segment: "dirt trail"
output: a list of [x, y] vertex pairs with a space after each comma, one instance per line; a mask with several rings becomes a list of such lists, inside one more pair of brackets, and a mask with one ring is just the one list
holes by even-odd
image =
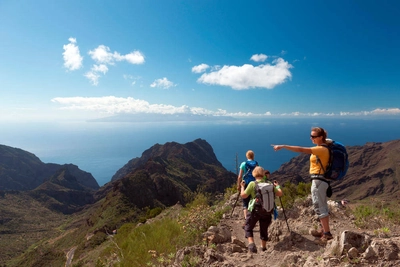
[[[315, 241], [319, 240], [308, 233], [310, 229], [314, 229], [319, 226], [319, 221], [313, 211], [310, 199], [304, 201], [295, 207], [285, 211], [290, 230], [288, 230], [284, 215], [281, 209], [277, 220], [273, 220], [269, 228], [269, 240], [267, 243], [267, 250], [263, 252], [260, 250], [261, 244], [259, 237], [258, 224], [254, 232], [254, 239], [258, 249], [256, 254], [247, 252], [243, 253], [224, 253], [227, 262], [236, 263], [235, 266], [241, 266], [245, 267], [256, 266], [288, 266], [286, 262], [291, 262], [291, 266], [346, 266], [346, 262], [341, 262], [340, 258], [331, 257], [326, 251], [327, 246], [322, 246]], [[337, 240], [345, 230], [372, 235], [374, 235], [374, 231], [360, 229], [354, 225], [354, 219], [348, 211], [349, 207], [340, 206], [336, 205], [335, 201], [331, 201], [330, 223], [331, 231]], [[242, 227], [244, 223], [244, 217], [240, 206], [237, 205], [231, 217], [231, 210], [220, 223], [230, 228], [232, 235], [248, 246], [248, 242], [244, 235], [244, 231]], [[393, 233], [399, 230], [397, 226]]]

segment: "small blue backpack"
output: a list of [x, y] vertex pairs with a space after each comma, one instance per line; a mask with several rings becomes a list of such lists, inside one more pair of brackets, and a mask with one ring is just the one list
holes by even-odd
[[245, 165], [246, 171], [246, 172], [243, 177], [243, 181], [244, 180], [246, 185], [248, 185], [251, 181], [255, 181], [255, 179], [252, 174], [252, 172], [257, 165], [258, 167], [258, 162], [253, 160], [247, 160]]

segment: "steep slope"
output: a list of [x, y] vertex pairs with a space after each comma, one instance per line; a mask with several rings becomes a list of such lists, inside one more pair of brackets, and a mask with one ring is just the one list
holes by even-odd
[[[190, 195], [198, 189], [214, 194], [222, 192], [236, 181], [236, 175], [226, 170], [216, 158], [212, 148], [205, 140], [198, 139], [183, 145], [173, 142], [162, 145], [156, 145], [144, 152], [143, 158], [137, 160], [142, 163], [136, 165], [120, 179], [109, 183], [99, 189], [96, 193], [96, 202], [90, 205], [86, 205], [82, 211], [73, 214], [74, 220], [68, 225], [64, 225], [65, 232], [47, 243], [45, 242], [34, 249], [21, 255], [16, 266], [59, 266], [60, 259], [65, 262], [65, 251], [73, 250], [76, 258], [90, 254], [95, 247], [103, 242], [109, 233], [126, 223], [146, 221], [148, 211], [157, 210], [161, 210], [178, 202], [183, 204], [190, 200]], [[43, 203], [58, 206], [61, 211], [64, 207], [68, 211], [73, 203], [67, 206], [73, 200], [63, 201], [72, 192], [76, 192], [78, 186], [71, 173], [64, 169], [36, 189], [32, 194], [40, 194], [41, 198], [39, 203]], [[46, 253], [46, 258], [36, 256]], [[56, 193], [56, 195], [50, 195], [49, 192]]]
[[151, 209], [156, 207], [163, 208], [174, 205], [178, 202], [185, 204], [189, 199], [191, 194], [197, 190], [201, 190], [213, 194], [223, 192], [235, 182], [236, 178], [235, 174], [226, 170], [217, 159], [212, 148], [205, 140], [199, 139], [182, 145], [175, 142], [170, 142], [163, 145], [158, 144], [145, 151], [142, 157], [132, 160], [118, 172], [122, 177], [103, 186], [96, 194], [96, 199], [103, 204], [93, 212], [89, 220], [91, 225], [95, 225], [99, 228], [103, 228], [106, 221], [112, 221], [108, 228], [119, 224], [118, 219], [122, 210], [129, 211], [123, 217], [123, 221], [136, 220], [142, 214], [141, 210], [147, 208]]
[[[350, 200], [363, 199], [372, 196], [378, 197], [384, 199], [389, 198], [391, 199], [400, 197], [398, 193], [400, 188], [399, 184], [400, 180], [400, 140], [393, 140], [393, 141], [382, 143], [367, 143], [362, 146], [357, 146], [347, 147], [349, 158], [350, 166], [347, 174], [342, 181], [332, 182], [333, 190], [334, 191], [333, 198], [346, 198]], [[309, 181], [309, 155], [302, 154], [292, 158], [289, 162], [284, 164], [276, 171], [271, 176], [282, 182], [290, 181], [296, 183]]]
[[6, 261], [10, 260], [18, 255], [26, 252], [30, 246], [42, 240], [46, 240], [52, 237], [60, 235], [61, 225], [67, 222], [68, 217], [62, 213], [51, 210], [44, 206], [42, 201], [31, 197], [28, 191], [0, 191], [0, 249], [1, 253], [0, 262], [0, 266], [5, 266]]
[[44, 164], [42, 161], [33, 154], [18, 148], [14, 148], [2, 145], [0, 145], [0, 190], [27, 190], [32, 189], [36, 187], [41, 184], [43, 180]]
[[42, 184], [33, 190], [29, 192], [31, 196], [43, 202], [45, 206], [52, 210], [58, 211], [67, 214], [71, 214], [80, 210], [87, 204], [92, 204], [94, 201], [94, 190], [88, 187], [81, 185], [77, 180], [75, 176], [70, 173], [68, 166], [65, 166], [58, 170], [55, 174]]
[[0, 144], [0, 190], [32, 190], [41, 184], [61, 168], [65, 167], [69, 169], [69, 172], [75, 176], [78, 182], [84, 186], [97, 190], [99, 185], [92, 175], [79, 169], [76, 165], [70, 164], [62, 165], [51, 163], [46, 164], [33, 154], [18, 148], [14, 148]]

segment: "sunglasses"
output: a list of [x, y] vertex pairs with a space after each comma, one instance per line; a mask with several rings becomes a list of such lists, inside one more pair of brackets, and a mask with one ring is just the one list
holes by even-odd
[[315, 136], [311, 135], [309, 136], [313, 139], [321, 136]]

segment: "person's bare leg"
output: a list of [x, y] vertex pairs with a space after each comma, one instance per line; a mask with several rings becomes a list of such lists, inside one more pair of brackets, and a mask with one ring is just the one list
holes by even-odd
[[266, 248], [266, 241], [265, 240], [261, 240], [262, 246], [262, 248]]
[[325, 217], [320, 219], [320, 221], [322, 225], [323, 231], [324, 233], [329, 232], [330, 232], [329, 221], [329, 216], [327, 216]]

